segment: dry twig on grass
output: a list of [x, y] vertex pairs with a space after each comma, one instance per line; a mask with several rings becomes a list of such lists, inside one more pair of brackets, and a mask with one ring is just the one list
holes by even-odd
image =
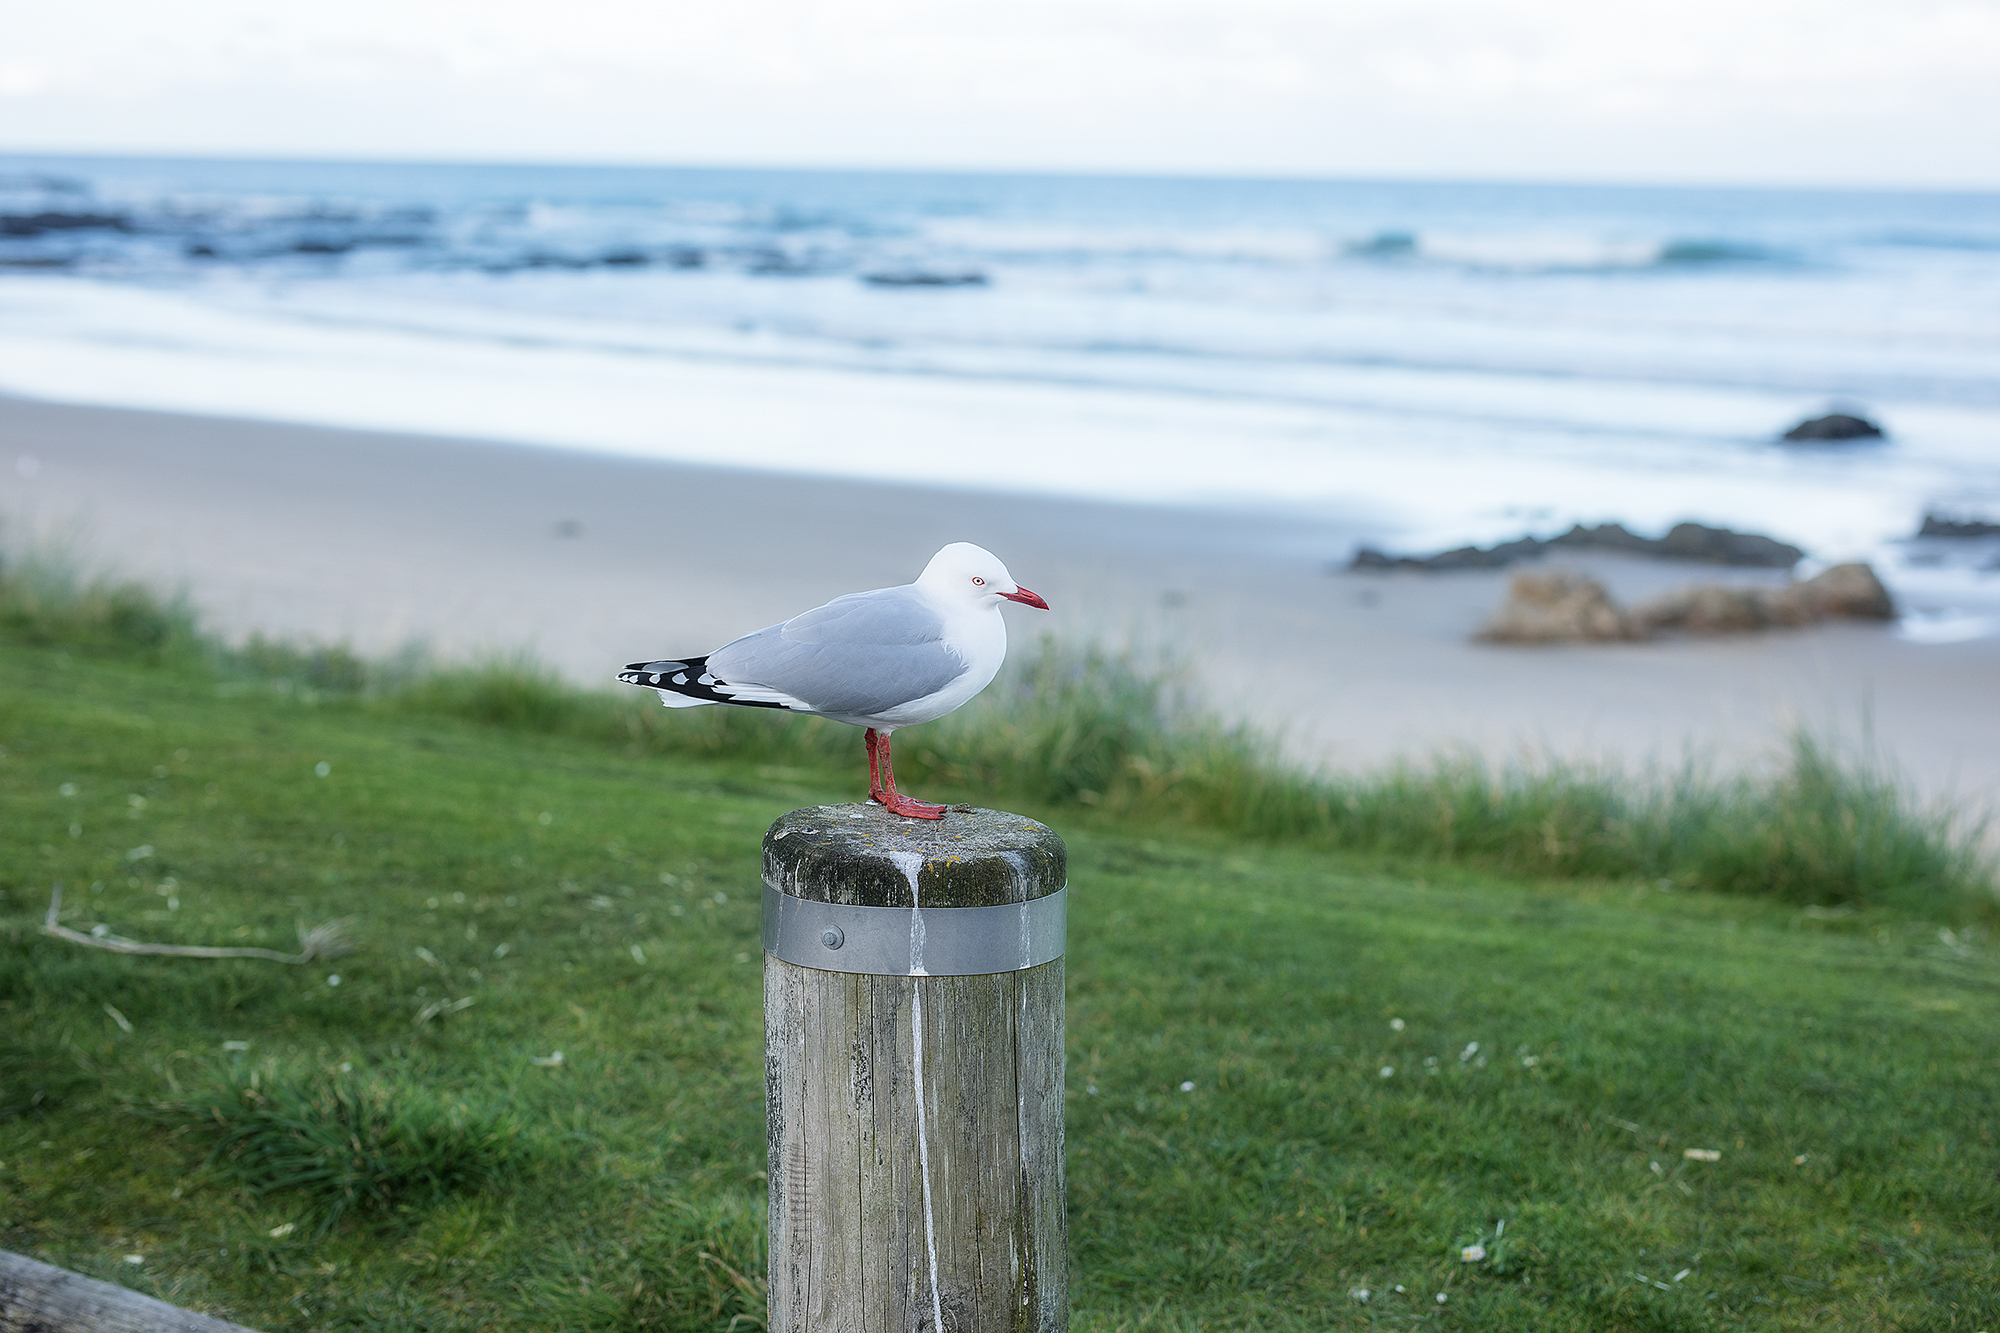
[[255, 958], [295, 965], [336, 957], [352, 951], [352, 946], [345, 939], [346, 920], [331, 921], [300, 931], [300, 953], [291, 954], [255, 947], [173, 945], [136, 941], [109, 934], [86, 934], [61, 925], [58, 920], [62, 899], [62, 886], [56, 883], [43, 927], [43, 933], [78, 944], [128, 954], [207, 958]]

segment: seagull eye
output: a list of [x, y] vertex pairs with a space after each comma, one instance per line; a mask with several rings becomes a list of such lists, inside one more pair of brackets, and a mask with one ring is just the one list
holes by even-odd
[[982, 577], [974, 576], [972, 581], [975, 586], [984, 586], [986, 581]]

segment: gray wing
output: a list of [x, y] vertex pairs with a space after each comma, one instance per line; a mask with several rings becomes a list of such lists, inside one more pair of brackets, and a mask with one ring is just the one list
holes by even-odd
[[843, 596], [821, 607], [732, 642], [708, 656], [708, 669], [735, 688], [758, 686], [802, 702], [813, 711], [850, 716], [870, 716], [942, 690], [964, 672], [967, 663], [944, 644], [942, 617], [905, 588], [892, 588]]

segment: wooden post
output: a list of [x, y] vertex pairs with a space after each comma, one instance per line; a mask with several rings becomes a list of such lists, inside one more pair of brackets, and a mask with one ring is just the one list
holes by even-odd
[[794, 810], [771, 826], [764, 844], [771, 1333], [1053, 1333], [1067, 1328], [1068, 1279], [1063, 1150], [1065, 848], [1053, 830], [1021, 816], [957, 806], [935, 823], [892, 816], [876, 804]]
[[242, 1326], [180, 1308], [122, 1286], [88, 1277], [9, 1252], [0, 1251], [0, 1333], [185, 1333], [254, 1333]]

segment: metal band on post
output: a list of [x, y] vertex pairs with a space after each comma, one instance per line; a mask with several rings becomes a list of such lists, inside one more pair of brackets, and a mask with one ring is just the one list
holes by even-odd
[[1067, 888], [1040, 898], [1001, 906], [910, 908], [837, 905], [798, 898], [767, 885], [764, 889], [763, 951], [787, 962], [828, 971], [885, 976], [952, 976], [996, 974], [1032, 968], [1062, 957], [1065, 949]]

